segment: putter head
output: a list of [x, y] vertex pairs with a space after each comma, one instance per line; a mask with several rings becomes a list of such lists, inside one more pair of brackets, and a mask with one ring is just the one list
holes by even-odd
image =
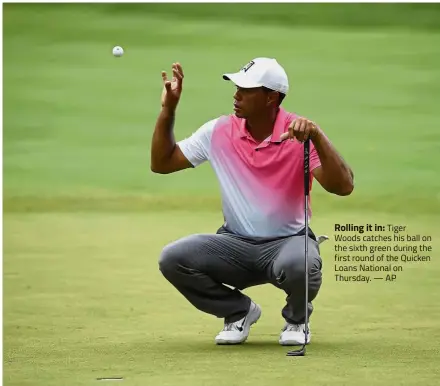
[[319, 235], [317, 238], [318, 245], [322, 244], [324, 242], [330, 238], [326, 235]]
[[306, 350], [305, 344], [301, 349], [295, 351], [291, 351], [287, 352], [286, 356], [296, 356], [294, 357], [301, 356], [305, 356]]

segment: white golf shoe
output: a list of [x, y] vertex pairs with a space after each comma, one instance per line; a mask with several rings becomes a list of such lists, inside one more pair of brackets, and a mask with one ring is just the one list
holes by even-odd
[[[286, 323], [280, 335], [279, 342], [282, 346], [300, 345], [304, 344], [305, 338], [305, 324], [296, 324]], [[307, 344], [309, 344], [311, 340], [311, 336], [310, 325], [309, 325], [307, 337]]]
[[216, 344], [220, 345], [237, 344], [243, 343], [248, 337], [251, 325], [257, 322], [261, 315], [261, 307], [252, 301], [247, 315], [239, 321], [231, 323], [225, 323], [223, 330], [216, 336], [215, 340]]

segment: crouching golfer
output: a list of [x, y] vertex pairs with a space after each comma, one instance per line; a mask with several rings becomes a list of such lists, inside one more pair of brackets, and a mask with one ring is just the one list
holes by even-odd
[[[172, 80], [163, 72], [162, 108], [158, 117], [152, 140], [151, 157], [151, 168], [154, 173], [166, 174], [197, 166], [208, 160], [219, 181], [222, 199], [224, 222], [215, 234], [198, 234], [185, 237], [164, 247], [159, 260], [160, 270], [166, 279], [193, 305], [199, 310], [224, 319], [224, 327], [215, 338], [216, 344], [237, 344], [246, 341], [251, 327], [261, 316], [261, 307], [240, 291], [248, 287], [270, 283], [287, 293], [286, 303], [281, 312], [285, 322], [278, 341], [282, 345], [303, 345], [306, 331], [304, 302], [305, 298], [304, 245], [305, 237], [303, 141], [310, 137], [310, 184], [315, 177], [327, 192], [342, 196], [349, 195], [353, 190], [353, 172], [338, 153], [322, 130], [310, 120], [284, 110], [280, 106], [289, 89], [288, 78], [285, 71], [275, 59], [256, 58], [243, 67], [239, 72], [223, 75], [223, 79], [230, 81], [236, 86], [233, 102], [234, 114], [219, 117], [204, 124], [189, 137], [176, 144], [173, 132], [176, 109], [181, 96], [184, 74], [179, 62], [172, 65]], [[322, 282], [322, 262], [316, 237], [310, 228], [308, 263], [309, 302], [308, 313], [313, 313], [312, 301], [316, 298]], [[308, 342], [312, 335], [307, 325]]]

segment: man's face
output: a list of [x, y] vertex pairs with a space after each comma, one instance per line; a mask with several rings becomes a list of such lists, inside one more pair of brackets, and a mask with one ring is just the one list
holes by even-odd
[[268, 110], [273, 102], [274, 96], [260, 87], [256, 88], [241, 88], [236, 85], [236, 91], [234, 95], [234, 107], [235, 115], [240, 118], [249, 118], [261, 116], [263, 114]]

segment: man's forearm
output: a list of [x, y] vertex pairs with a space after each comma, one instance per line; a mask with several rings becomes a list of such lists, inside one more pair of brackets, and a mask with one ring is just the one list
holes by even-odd
[[317, 134], [311, 139], [319, 156], [323, 173], [325, 188], [333, 193], [340, 195], [347, 195], [351, 193], [354, 187], [353, 180], [353, 173], [351, 169], [348, 165], [338, 153], [336, 149], [322, 131], [319, 128]]
[[164, 107], [162, 107], [156, 122], [155, 128], [152, 139], [151, 156], [151, 170], [160, 169], [160, 166], [163, 165], [166, 160], [170, 158], [176, 145], [173, 128], [175, 120], [175, 111]]

